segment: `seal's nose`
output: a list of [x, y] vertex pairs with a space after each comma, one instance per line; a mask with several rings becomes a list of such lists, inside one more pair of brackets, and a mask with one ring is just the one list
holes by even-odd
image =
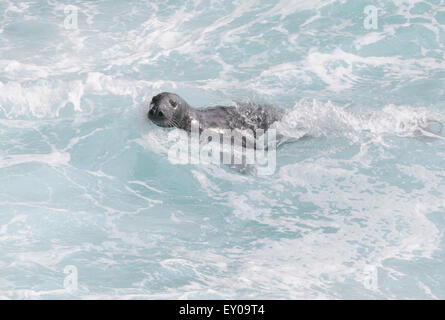
[[149, 111], [149, 116], [153, 117], [157, 115], [159, 107], [157, 105], [153, 105], [151, 109]]
[[164, 116], [163, 112], [161, 111], [158, 105], [154, 105], [149, 111], [148, 113], [148, 117], [152, 119], [161, 118]]

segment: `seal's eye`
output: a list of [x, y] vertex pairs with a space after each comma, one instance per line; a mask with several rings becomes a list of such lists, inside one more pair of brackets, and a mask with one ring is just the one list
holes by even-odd
[[169, 100], [170, 103], [173, 108], [176, 108], [177, 107], [177, 103], [175, 101], [171, 100]]

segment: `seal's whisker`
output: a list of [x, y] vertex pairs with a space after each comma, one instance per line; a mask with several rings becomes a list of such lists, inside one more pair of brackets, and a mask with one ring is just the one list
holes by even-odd
[[171, 121], [173, 124], [173, 126], [179, 128], [180, 127], [178, 122], [174, 119], [171, 120]]
[[178, 125], [175, 119], [172, 118], [171, 120], [170, 118], [168, 124], [172, 127], [177, 127]]

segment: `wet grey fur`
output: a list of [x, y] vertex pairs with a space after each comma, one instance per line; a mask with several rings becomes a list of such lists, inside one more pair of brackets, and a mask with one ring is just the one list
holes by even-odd
[[149, 107], [148, 118], [157, 125], [163, 127], [175, 127], [191, 132], [191, 124], [193, 120], [198, 121], [200, 131], [207, 129], [238, 129], [242, 130], [251, 129], [255, 134], [255, 130], [260, 129], [267, 130], [274, 122], [279, 121], [282, 117], [285, 111], [266, 105], [259, 105], [251, 103], [240, 103], [237, 107], [231, 106], [218, 106], [199, 109], [192, 108], [186, 101], [176, 94], [167, 92], [163, 92], [153, 97]]

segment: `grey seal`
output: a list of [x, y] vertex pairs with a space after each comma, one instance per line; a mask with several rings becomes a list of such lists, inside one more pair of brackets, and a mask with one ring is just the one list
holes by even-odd
[[152, 122], [161, 127], [175, 127], [186, 131], [191, 132], [192, 121], [198, 121], [200, 132], [206, 129], [228, 129], [251, 130], [255, 133], [257, 129], [267, 130], [274, 122], [278, 121], [283, 117], [284, 111], [269, 105], [259, 105], [252, 103], [240, 103], [235, 106], [215, 106], [204, 108], [193, 108], [183, 99], [178, 94], [167, 92], [162, 92], [153, 97], [149, 106], [148, 117]]

